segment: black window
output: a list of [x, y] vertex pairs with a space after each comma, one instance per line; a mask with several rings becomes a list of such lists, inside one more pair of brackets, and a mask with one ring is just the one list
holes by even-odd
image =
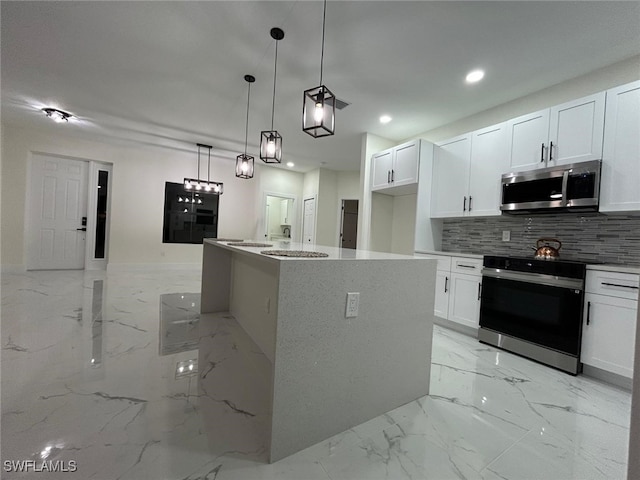
[[182, 183], [165, 182], [165, 189], [163, 243], [183, 243], [202, 244], [204, 238], [217, 238], [218, 220], [219, 195], [203, 192], [185, 190]]

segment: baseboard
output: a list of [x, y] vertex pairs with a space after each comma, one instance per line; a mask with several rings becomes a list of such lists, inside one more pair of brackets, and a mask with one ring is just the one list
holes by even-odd
[[4, 274], [19, 274], [24, 273], [26, 272], [26, 268], [24, 265], [16, 264], [5, 264], [1, 265], [1, 273]]
[[591, 377], [621, 388], [628, 391], [632, 391], [633, 379], [595, 367], [589, 365], [583, 364], [583, 375]]
[[156, 271], [176, 271], [180, 270], [193, 271], [199, 271], [203, 268], [201, 263], [109, 263], [107, 266], [107, 272], [113, 273], [122, 272]]
[[474, 338], [478, 338], [478, 329], [459, 324], [459, 323], [448, 320], [438, 316], [434, 316], [434, 324], [465, 334]]

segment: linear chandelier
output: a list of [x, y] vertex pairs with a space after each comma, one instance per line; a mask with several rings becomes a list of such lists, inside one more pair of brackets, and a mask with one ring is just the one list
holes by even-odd
[[[223, 194], [223, 183], [210, 180], [210, 157], [212, 146], [198, 143], [197, 177], [196, 179], [192, 178], [184, 178], [184, 186], [185, 190], [205, 191], [205, 192], [219, 195]], [[207, 180], [200, 179], [200, 154], [201, 148], [208, 148], [208, 161]]]
[[260, 158], [266, 163], [281, 163], [282, 157], [282, 136], [273, 128], [274, 120], [275, 101], [276, 89], [277, 57], [278, 45], [278, 41], [284, 38], [284, 31], [279, 28], [275, 27], [270, 30], [271, 37], [276, 41], [275, 50], [274, 73], [274, 82], [272, 106], [271, 126], [271, 130], [261, 132], [260, 151]]
[[236, 163], [236, 177], [244, 179], [249, 179], [253, 177], [254, 173], [254, 156], [247, 155], [248, 133], [249, 112], [250, 92], [251, 84], [255, 82], [255, 77], [251, 75], [245, 75], [244, 78], [248, 85], [247, 106], [245, 136], [245, 142], [244, 153], [237, 156]]
[[303, 107], [302, 128], [304, 132], [315, 138], [334, 135], [335, 131], [335, 108], [336, 100], [335, 96], [323, 83], [323, 68], [325, 33], [326, 11], [326, 0], [324, 0], [322, 31], [322, 41], [320, 71], [320, 79], [319, 86], [303, 91]]

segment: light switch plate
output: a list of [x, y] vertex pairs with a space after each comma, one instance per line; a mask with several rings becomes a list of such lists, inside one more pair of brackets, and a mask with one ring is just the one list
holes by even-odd
[[347, 293], [347, 297], [346, 308], [345, 316], [348, 318], [357, 317], [359, 308], [359, 292], [351, 292]]
[[510, 231], [508, 230], [504, 230], [506, 231], [502, 231], [502, 241], [510, 241], [510, 236], [511, 238]]

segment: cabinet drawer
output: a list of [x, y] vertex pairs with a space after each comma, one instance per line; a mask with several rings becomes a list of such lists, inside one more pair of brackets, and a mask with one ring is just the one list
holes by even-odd
[[461, 257], [451, 257], [451, 272], [464, 274], [481, 276], [482, 265], [483, 261], [482, 259], [478, 259]]
[[629, 299], [634, 300], [638, 300], [640, 275], [632, 274], [602, 271], [588, 271], [586, 279], [586, 292], [591, 293]]

